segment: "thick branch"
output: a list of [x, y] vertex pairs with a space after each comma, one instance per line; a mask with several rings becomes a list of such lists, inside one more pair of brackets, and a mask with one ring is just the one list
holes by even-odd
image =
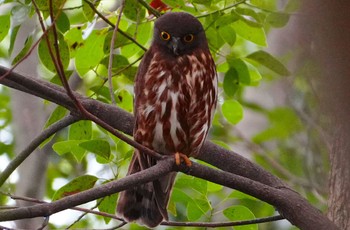
[[69, 208], [82, 204], [110, 195], [114, 194], [136, 185], [149, 182], [153, 180], [161, 177], [173, 170], [174, 159], [168, 157], [167, 159], [159, 161], [158, 164], [141, 172], [136, 173], [116, 181], [110, 182], [101, 186], [84, 191], [77, 194], [72, 195], [50, 203], [45, 203], [27, 207], [4, 211], [0, 211], [0, 221], [5, 221], [29, 218], [36, 217], [46, 217]]
[[[194, 164], [193, 169], [187, 173], [245, 192], [269, 203], [275, 206], [289, 221], [302, 229], [337, 229], [330, 221], [298, 194], [290, 189], [279, 179], [238, 154], [224, 149], [207, 141], [201, 151], [198, 158], [228, 172], [223, 172]], [[73, 114], [76, 113], [76, 109], [70, 99], [60, 87], [43, 81], [30, 78], [12, 72], [7, 78], [0, 80], [1, 84], [26, 92], [53, 102], [69, 109]], [[76, 95], [87, 110], [107, 123], [124, 133], [131, 134], [133, 126], [133, 119], [132, 115], [120, 109], [76, 94]], [[4, 74], [8, 69], [0, 66], [0, 76]], [[78, 203], [69, 203], [70, 207], [74, 206]], [[96, 199], [96, 196], [92, 197], [90, 196], [90, 200]], [[145, 170], [141, 175], [147, 176]], [[117, 189], [123, 190], [128, 186]]]

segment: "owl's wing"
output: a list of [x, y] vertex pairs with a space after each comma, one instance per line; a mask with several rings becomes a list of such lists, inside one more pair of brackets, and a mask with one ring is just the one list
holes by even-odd
[[193, 57], [192, 61], [198, 63], [192, 63], [192, 66], [196, 66], [192, 71], [192, 76], [193, 78], [190, 84], [192, 88], [191, 93], [191, 100], [188, 117], [189, 130], [190, 156], [196, 157], [207, 136], [215, 110], [216, 105], [217, 101], [217, 76], [215, 64], [208, 49], [208, 52], [203, 52], [205, 59], [202, 54], [201, 56], [194, 59]]

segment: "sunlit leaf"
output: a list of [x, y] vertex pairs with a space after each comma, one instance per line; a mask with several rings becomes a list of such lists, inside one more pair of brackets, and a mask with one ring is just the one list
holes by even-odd
[[[245, 206], [235, 205], [237, 206], [232, 206], [224, 210], [223, 213], [227, 219], [228, 218], [231, 221], [246, 220], [250, 220], [255, 219], [255, 215], [246, 207]], [[252, 225], [235, 226], [235, 230], [258, 230], [258, 225], [256, 224], [250, 224]]]
[[[84, 15], [88, 21], [92, 21], [94, 19], [95, 11], [91, 8], [89, 4], [85, 3], [87, 2], [83, 0], [82, 3], [82, 8]], [[95, 6], [93, 7], [97, 8], [100, 2], [101, 1], [91, 1], [91, 3]]]
[[85, 141], [80, 143], [79, 146], [90, 152], [91, 152], [107, 160], [109, 160], [111, 152], [110, 151], [110, 146], [108, 142], [104, 140], [95, 139], [93, 140]]
[[61, 106], [57, 106], [51, 114], [46, 122], [44, 126], [46, 128], [52, 124], [63, 118], [67, 113], [68, 112], [67, 109]]
[[80, 76], [82, 77], [89, 71], [95, 68], [100, 62], [104, 56], [104, 42], [108, 31], [105, 29], [101, 29], [103, 30], [94, 30], [90, 35], [85, 41], [83, 44], [81, 44], [75, 55], [75, 62], [76, 68]]
[[92, 125], [91, 121], [86, 120], [82, 120], [71, 125], [69, 131], [69, 140], [87, 140], [91, 139], [92, 135]]
[[266, 37], [265, 32], [263, 28], [255, 27], [249, 25], [243, 21], [241, 20], [235, 21], [232, 25], [237, 34], [246, 39], [258, 45], [263, 46], [267, 46]]
[[30, 36], [25, 40], [25, 43], [23, 49], [18, 53], [14, 59], [13, 59], [11, 64], [14, 65], [24, 58], [28, 53], [30, 51], [32, 43], [33, 43], [33, 38], [34, 37]]
[[5, 38], [8, 33], [10, 26], [10, 15], [0, 15], [0, 42]]
[[193, 200], [188, 202], [187, 207], [187, 217], [189, 221], [193, 221], [197, 220], [207, 213], [208, 209], [209, 211], [210, 206], [207, 200], [205, 199], [193, 199]]
[[54, 143], [52, 147], [55, 152], [61, 156], [68, 153], [71, 153], [75, 158], [78, 162], [81, 162], [85, 155], [86, 151], [86, 150], [79, 146], [80, 143], [84, 141], [82, 140], [71, 140], [67, 141], [63, 141]]
[[233, 124], [237, 124], [243, 117], [243, 108], [241, 104], [238, 101], [234, 100], [226, 100], [223, 104], [221, 109], [222, 109], [223, 114], [227, 121], [228, 121]]
[[75, 57], [75, 55], [77, 51], [80, 47], [84, 45], [84, 42], [82, 36], [82, 28], [80, 27], [74, 27], [76, 28], [71, 28], [65, 35], [65, 39], [69, 48], [71, 58]]
[[262, 77], [259, 71], [251, 64], [247, 62], [244, 63], [247, 65], [249, 73], [250, 79], [250, 85], [257, 85], [260, 81], [262, 78]]
[[93, 187], [98, 179], [97, 177], [90, 175], [84, 175], [74, 179], [62, 187], [58, 190], [57, 190], [52, 199], [53, 201], [58, 200], [64, 197], [79, 193], [80, 192], [87, 190]]
[[234, 29], [229, 25], [225, 26], [220, 27], [218, 31], [223, 40], [229, 44], [231, 46], [233, 46], [236, 40], [236, 34]]

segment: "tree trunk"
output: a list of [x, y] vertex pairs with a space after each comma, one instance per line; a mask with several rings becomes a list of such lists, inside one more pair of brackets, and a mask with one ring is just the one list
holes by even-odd
[[[13, 132], [15, 140], [15, 152], [18, 153], [28, 146], [29, 143], [41, 132], [47, 116], [42, 99], [17, 91], [11, 91], [11, 99], [14, 129]], [[47, 164], [48, 164], [48, 153], [46, 148], [38, 149], [29, 156], [18, 169], [19, 178], [16, 187], [16, 195], [21, 196], [39, 199], [43, 199], [45, 189]], [[17, 67], [16, 71], [24, 73], [30, 76], [37, 76], [37, 70], [38, 62], [35, 51], [31, 56]], [[24, 43], [26, 38], [33, 30], [36, 25], [34, 19], [22, 24], [21, 28], [19, 32], [14, 50], [14, 56], [21, 49], [20, 45]], [[16, 227], [19, 229], [36, 229], [40, 227], [45, 219], [41, 218], [35, 218], [33, 219], [20, 220], [16, 221]], [[33, 205], [33, 203], [22, 201], [17, 201], [17, 205], [21, 207], [26, 206]]]
[[316, 82], [316, 90], [318, 94], [322, 113], [329, 123], [327, 129], [328, 132], [332, 138], [330, 142], [331, 147], [330, 152], [330, 166], [328, 212], [328, 217], [341, 229], [350, 229], [350, 169], [349, 165], [350, 161], [350, 125], [349, 121], [350, 115], [350, 16], [350, 2], [346, 1], [328, 1], [310, 0], [303, 3], [302, 17], [304, 17], [304, 22], [301, 26], [303, 27], [304, 35], [310, 41], [309, 46], [312, 59], [318, 64], [319, 71], [310, 73], [314, 75], [312, 80]]

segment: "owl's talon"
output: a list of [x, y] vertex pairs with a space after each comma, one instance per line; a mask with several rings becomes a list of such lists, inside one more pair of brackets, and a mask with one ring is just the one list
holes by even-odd
[[175, 155], [175, 162], [178, 167], [180, 165], [182, 160], [183, 160], [185, 164], [189, 167], [192, 166], [192, 162], [191, 161], [188, 157], [188, 156], [182, 153], [176, 152]]

